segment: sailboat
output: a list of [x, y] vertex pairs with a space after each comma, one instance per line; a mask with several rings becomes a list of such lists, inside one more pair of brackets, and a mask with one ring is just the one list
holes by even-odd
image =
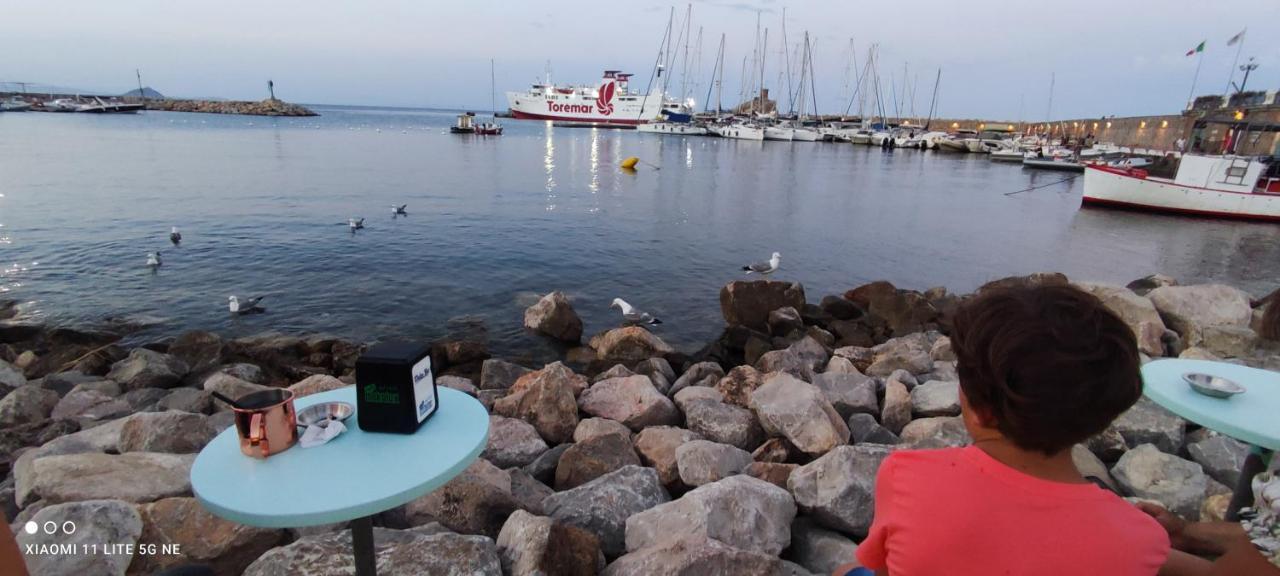
[[[805, 112], [806, 96], [814, 97], [816, 109], [816, 93], [812, 85], [813, 81], [813, 74], [811, 50], [807, 31], [804, 42], [805, 47], [802, 60], [798, 91], [798, 97], [797, 120], [791, 123], [792, 137], [793, 141], [800, 141], [815, 142], [821, 138], [819, 131], [805, 127], [803, 123]], [[806, 94], [806, 83], [808, 81], [810, 94]]]
[[503, 132], [503, 128], [497, 121], [496, 110], [495, 89], [494, 62], [491, 58], [491, 89], [490, 93], [491, 97], [491, 120], [479, 123], [474, 125], [474, 133], [481, 135], [501, 135]]
[[[680, 135], [704, 135], [708, 133], [705, 127], [691, 123], [692, 114], [665, 108], [653, 120], [636, 126], [638, 132]], [[689, 46], [691, 26], [691, 3], [687, 9], [682, 33], [684, 61], [681, 71], [682, 76], [681, 103], [687, 105], [692, 112], [692, 102], [686, 99], [687, 89]], [[667, 93], [668, 84], [674, 73], [676, 54], [680, 51], [678, 46], [676, 52], [668, 51], [669, 65], [665, 67], [668, 73], [662, 87], [663, 94]], [[669, 20], [668, 33], [663, 42], [669, 44], [672, 22]], [[663, 58], [661, 49], [659, 58]]]

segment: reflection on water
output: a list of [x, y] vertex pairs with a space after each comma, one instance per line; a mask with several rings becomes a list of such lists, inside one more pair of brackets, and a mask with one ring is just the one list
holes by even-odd
[[[880, 278], [914, 289], [940, 285], [965, 292], [994, 277], [1057, 269], [1077, 278], [1120, 283], [1159, 271], [1186, 282], [1225, 281], [1260, 295], [1280, 284], [1280, 227], [1079, 208], [1081, 180], [990, 162], [983, 157], [817, 143], [754, 142], [588, 129], [555, 129], [545, 122], [506, 121], [500, 139], [448, 135], [453, 114], [395, 110], [324, 110], [320, 118], [271, 120], [161, 113], [122, 117], [34, 114], [0, 116], [0, 185], [0, 291], [52, 322], [76, 322], [129, 313], [171, 318], [148, 336], [201, 328], [234, 333], [323, 331], [364, 339], [393, 336], [428, 338], [454, 332], [486, 335], [502, 354], [545, 354], [549, 349], [521, 328], [521, 311], [532, 295], [558, 289], [569, 293], [592, 334], [617, 320], [607, 303], [617, 296], [667, 319], [659, 334], [687, 349], [715, 336], [721, 324], [717, 291], [749, 262], [782, 252], [780, 279], [802, 281], [811, 300]], [[233, 319], [225, 314], [226, 295], [266, 293], [267, 314]], [[144, 267], [145, 253], [163, 249], [165, 265], [153, 275]], [[367, 215], [366, 229], [353, 235], [336, 223]], [[628, 173], [617, 167], [629, 155], [653, 164]], [[408, 202], [410, 217], [392, 219], [387, 207]], [[169, 226], [183, 229], [183, 246], [168, 246]]]

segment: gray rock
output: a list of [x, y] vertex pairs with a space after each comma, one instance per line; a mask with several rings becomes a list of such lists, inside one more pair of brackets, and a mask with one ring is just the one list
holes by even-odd
[[122, 385], [121, 389], [126, 392], [146, 388], [170, 388], [178, 384], [188, 371], [188, 367], [186, 363], [173, 356], [142, 348], [136, 348], [130, 352], [129, 356], [113, 365], [106, 377]]
[[544, 510], [542, 504], [546, 497], [554, 494], [554, 490], [536, 479], [520, 468], [513, 468], [507, 471], [511, 482], [511, 494], [519, 509], [541, 515]]
[[[54, 574], [114, 575], [123, 576], [136, 555], [134, 548], [141, 534], [143, 526], [139, 514], [131, 504], [118, 500], [96, 499], [85, 501], [51, 505], [41, 510], [30, 520], [40, 526], [50, 521], [58, 526], [54, 534], [48, 534], [42, 529], [31, 535], [25, 530], [16, 531], [16, 537], [19, 548], [50, 546], [72, 546], [76, 553], [46, 553], [30, 554], [25, 557], [27, 570], [33, 575]], [[94, 553], [81, 552], [85, 546], [113, 545], [128, 552]], [[69, 534], [61, 528], [69, 522], [76, 528]]]
[[1078, 444], [1072, 447], [1071, 453], [1074, 464], [1081, 475], [1087, 478], [1092, 477], [1096, 478], [1102, 481], [1114, 490], [1118, 491], [1119, 487], [1111, 476], [1105, 464], [1084, 445]]
[[54, 391], [31, 385], [25, 385], [14, 390], [0, 399], [0, 426], [7, 427], [33, 423], [49, 418], [53, 410], [59, 402], [58, 394]]
[[[295, 398], [302, 398], [311, 395], [339, 389], [348, 386], [349, 384], [327, 374], [314, 374], [303, 379], [287, 387], [288, 390], [294, 393]], [[444, 385], [439, 380], [444, 380], [457, 378], [452, 376], [441, 376], [437, 382], [437, 384]]]
[[914, 388], [911, 392], [912, 414], [917, 417], [955, 416], [960, 414], [959, 382], [931, 380]]
[[0, 359], [0, 395], [4, 395], [5, 391], [16, 389], [25, 386], [28, 382], [22, 371], [3, 359]]
[[799, 311], [795, 307], [787, 306], [769, 312], [767, 316], [767, 323], [771, 334], [775, 336], [785, 336], [795, 330], [803, 330], [804, 326], [803, 320]]
[[649, 426], [662, 425], [672, 425], [677, 423], [679, 416], [675, 406], [670, 399], [655, 389], [647, 376], [637, 375], [629, 377], [605, 380], [594, 385], [582, 394], [579, 400], [579, 408], [585, 413], [622, 422], [634, 431], [639, 431]]
[[623, 364], [616, 364], [610, 368], [592, 377], [590, 382], [594, 383], [611, 378], [621, 378], [635, 375], [635, 373], [630, 370]]
[[1130, 327], [1137, 339], [1140, 351], [1149, 355], [1158, 357], [1163, 355], [1163, 346], [1161, 339], [1165, 326], [1156, 308], [1149, 299], [1137, 294], [1128, 288], [1119, 286], [1089, 283], [1076, 283], [1076, 286], [1100, 299], [1104, 305], [1117, 315]]
[[1152, 290], [1164, 286], [1175, 286], [1179, 284], [1175, 279], [1166, 275], [1157, 273], [1132, 281], [1125, 286], [1140, 296], [1145, 296]]
[[1188, 346], [1199, 346], [1202, 339], [1202, 329], [1207, 326], [1232, 326], [1247, 327], [1252, 315], [1249, 295], [1241, 290], [1221, 284], [1208, 284], [1192, 286], [1163, 286], [1150, 291], [1147, 296], [1159, 312], [1166, 325], [1177, 332]]
[[847, 422], [850, 432], [850, 444], [868, 443], [892, 445], [900, 443], [900, 439], [897, 435], [880, 425], [872, 415], [863, 413], [852, 414]]
[[764, 384], [751, 394], [751, 406], [767, 434], [783, 436], [801, 450], [811, 455], [819, 455], [848, 442], [849, 432], [846, 424], [817, 388], [786, 373], [775, 373], [766, 377]]
[[688, 412], [688, 405], [693, 402], [700, 401], [704, 401], [723, 402], [723, 396], [720, 391], [712, 387], [698, 385], [684, 388], [675, 393], [673, 397], [674, 402], [681, 412]]
[[134, 412], [153, 411], [158, 401], [168, 394], [168, 390], [157, 388], [144, 388], [125, 392], [118, 398], [128, 404]]
[[517, 417], [530, 423], [549, 444], [559, 444], [570, 440], [579, 421], [575, 389], [581, 378], [556, 362], [535, 374], [523, 376], [520, 386], [513, 387], [510, 393], [495, 402], [493, 412], [510, 417]]
[[1154, 444], [1160, 450], [1167, 453], [1179, 453], [1184, 441], [1185, 423], [1182, 419], [1145, 397], [1141, 397], [1135, 405], [1115, 420], [1110, 426], [1124, 438], [1126, 444], [1131, 448], [1148, 443]]
[[902, 443], [914, 449], [927, 449], [961, 447], [969, 444], [971, 440], [964, 425], [962, 416], [938, 417], [922, 418], [914, 420], [904, 427], [900, 436]]
[[919, 379], [914, 375], [906, 370], [899, 369], [892, 372], [885, 380], [887, 381], [891, 380], [896, 381], [904, 385], [908, 392], [912, 390], [919, 384]]
[[802, 360], [807, 366], [811, 374], [823, 368], [827, 363], [831, 355], [825, 346], [812, 336], [807, 336], [792, 344], [786, 349]]
[[57, 439], [50, 442], [75, 441], [84, 442], [94, 447], [95, 451], [102, 452], [118, 452], [118, 441], [122, 427], [133, 415], [101, 423], [89, 428], [85, 428]]
[[698, 433], [680, 428], [667, 426], [648, 427], [636, 435], [635, 448], [645, 466], [649, 466], [656, 470], [663, 485], [673, 486], [680, 480], [676, 452], [679, 446], [694, 440], [703, 439]]
[[555, 475], [559, 460], [565, 451], [566, 451], [574, 444], [570, 441], [569, 443], [561, 444], [549, 449], [541, 454], [532, 462], [524, 467], [523, 470], [542, 483], [549, 485], [554, 483]]
[[518, 507], [512, 495], [511, 479], [508, 474], [482, 458], [478, 458], [460, 474], [438, 489], [404, 505], [404, 513], [410, 525], [420, 525], [436, 520], [453, 531], [468, 534], [477, 534], [496, 537], [504, 521]]
[[839, 356], [832, 356], [823, 371], [825, 373], [851, 373], [862, 374], [849, 359]]
[[600, 538], [601, 548], [607, 557], [615, 557], [625, 552], [625, 530], [627, 518], [671, 500], [661, 483], [655, 469], [636, 466], [627, 466], [572, 489], [557, 493], [547, 498], [543, 504], [547, 515], [556, 520], [584, 529]]
[[502, 563], [503, 573], [512, 576], [593, 576], [605, 568], [605, 560], [596, 536], [582, 529], [555, 521], [547, 517], [516, 511], [505, 523], [497, 540], [497, 544]]
[[621, 423], [610, 419], [593, 417], [581, 420], [574, 432], [573, 441], [579, 443], [604, 434], [617, 434], [629, 440], [631, 437], [631, 430]]
[[[70, 371], [52, 374], [48, 374], [39, 381], [42, 388], [53, 390], [63, 397], [76, 388], [82, 385], [95, 388], [99, 391], [113, 396], [120, 394], [119, 386], [111, 381], [105, 380], [100, 376], [88, 375], [78, 371]], [[101, 389], [102, 383], [109, 383], [111, 388]]]
[[882, 445], [864, 444], [855, 446], [841, 446], [794, 471], [788, 481], [788, 487], [800, 509], [821, 525], [860, 538], [864, 538], [871, 524], [874, 507], [875, 479], [880, 465], [893, 449]]
[[189, 366], [191, 371], [198, 372], [210, 371], [227, 361], [231, 355], [229, 347], [220, 336], [209, 332], [201, 331], [189, 331], [178, 336], [169, 346], [168, 353], [174, 356]]
[[743, 470], [743, 474], [755, 478], [771, 483], [785, 490], [787, 487], [787, 482], [792, 472], [800, 466], [796, 464], [754, 461]]
[[234, 413], [230, 411], [221, 411], [210, 415], [207, 422], [214, 428], [215, 432], [220, 433], [234, 425]]
[[716, 389], [720, 392], [724, 402], [744, 408], [750, 408], [750, 394], [756, 389], [763, 384], [763, 375], [750, 365], [742, 365], [731, 369], [726, 375], [717, 382]]
[[1201, 465], [1205, 473], [1215, 480], [1232, 487], [1236, 486], [1239, 480], [1241, 471], [1249, 450], [1247, 445], [1229, 437], [1218, 434], [1214, 434], [1188, 445], [1187, 450], [1191, 460]]
[[767, 352], [758, 359], [754, 367], [761, 373], [767, 374], [777, 372], [784, 372], [806, 382], [810, 381], [813, 376], [813, 370], [809, 362], [791, 350], [775, 350]]
[[36, 484], [34, 462], [39, 459], [48, 456], [74, 454], [92, 452], [101, 452], [96, 447], [80, 439], [73, 438], [69, 435], [55, 439], [42, 446], [23, 452], [16, 460], [13, 465], [12, 474], [14, 478], [14, 501], [17, 507], [22, 508], [27, 507], [34, 499], [32, 493]]
[[153, 503], [136, 506], [142, 521], [142, 534], [138, 540], [139, 545], [163, 550], [165, 546], [176, 547], [180, 554], [153, 553], [136, 555], [129, 568], [131, 574], [150, 574], [179, 565], [196, 563], [208, 565], [217, 574], [239, 574], [258, 557], [284, 540], [286, 530], [251, 527], [220, 518], [207, 510], [194, 498], [167, 498]]
[[852, 372], [827, 372], [814, 376], [812, 384], [822, 391], [824, 396], [842, 418], [846, 418], [856, 413], [879, 414], [880, 410], [877, 394], [876, 380], [855, 371]]
[[221, 367], [218, 372], [228, 375], [253, 384], [264, 384], [266, 381], [266, 376], [262, 369], [257, 365], [246, 363], [235, 363]]
[[789, 307], [799, 310], [804, 307], [805, 299], [803, 287], [797, 283], [764, 280], [752, 281], [732, 281], [720, 290], [719, 298], [722, 314], [727, 324], [745, 326], [760, 331], [767, 331], [769, 313], [780, 308]]
[[1119, 459], [1128, 448], [1123, 437], [1113, 426], [1109, 426], [1106, 430], [1086, 440], [1085, 444], [1094, 455], [1105, 462], [1113, 463]]
[[607, 566], [602, 576], [683, 576], [706, 575], [762, 576], [779, 576], [783, 574], [782, 562], [775, 556], [739, 549], [711, 539], [699, 538], [688, 538], [681, 540], [676, 540], [657, 546], [641, 549], [623, 556]]
[[740, 473], [753, 461], [751, 453], [736, 447], [707, 440], [692, 440], [677, 447], [675, 453], [680, 478], [686, 485], [694, 487], [712, 483]]
[[192, 388], [178, 388], [171, 391], [156, 403], [156, 408], [161, 411], [173, 410], [196, 413], [210, 413], [213, 408], [213, 400], [211, 395], [208, 391]]
[[533, 370], [499, 359], [491, 358], [483, 361], [481, 369], [481, 376], [480, 389], [487, 390], [508, 389], [522, 376], [531, 372]]
[[940, 361], [949, 362], [955, 362], [957, 359], [953, 350], [950, 338], [944, 336], [938, 338], [934, 343], [930, 350], [930, 357], [935, 363]]
[[900, 369], [905, 370], [913, 374], [922, 374], [931, 370], [933, 361], [930, 355], [930, 346], [920, 333], [891, 339], [873, 348], [874, 356], [871, 364], [866, 370], [866, 375], [881, 377], [889, 376], [893, 372]]
[[571, 342], [578, 342], [581, 338], [583, 330], [583, 324], [571, 305], [567, 296], [559, 291], [554, 291], [541, 298], [537, 303], [527, 309], [524, 314], [524, 326], [562, 341]]
[[668, 383], [673, 383], [678, 377], [668, 361], [664, 358], [657, 357], [643, 360], [636, 364], [634, 369], [635, 373], [650, 376], [651, 379], [660, 374]]
[[540, 455], [548, 449], [548, 445], [539, 435], [533, 426], [522, 420], [491, 414], [489, 424], [489, 435], [486, 447], [480, 456], [500, 468], [520, 467], [530, 464]]
[[922, 376], [925, 380], [937, 380], [955, 382], [959, 381], [957, 369], [957, 362], [953, 361], [934, 361], [932, 371]]
[[791, 545], [786, 556], [813, 574], [834, 574], [837, 567], [852, 561], [855, 557], [857, 544], [842, 534], [821, 528], [805, 517], [798, 517], [791, 527]]
[[1112, 469], [1112, 475], [1126, 493], [1139, 498], [1154, 500], [1180, 516], [1193, 520], [1198, 519], [1202, 500], [1207, 486], [1207, 479], [1200, 465], [1162, 452], [1153, 444], [1143, 444], [1125, 453]]
[[[411, 531], [389, 530], [374, 528], [375, 560], [378, 574], [385, 576], [413, 576], [425, 574], [445, 576], [477, 576], [503, 573], [494, 541], [486, 537], [447, 533], [423, 535]], [[355, 573], [350, 530], [336, 532], [306, 537], [285, 546], [271, 549], [247, 568], [243, 576], [271, 576], [288, 575], [311, 576], [345, 576]]]
[[163, 498], [190, 494], [190, 470], [195, 454], [173, 454], [134, 452], [120, 455], [89, 453], [49, 456], [36, 460], [33, 464], [34, 479], [31, 493], [50, 503], [57, 503], [96, 499], [118, 499], [137, 503], [148, 502]]
[[649, 358], [663, 356], [673, 353], [674, 349], [661, 339], [644, 328], [639, 326], [629, 326], [611, 330], [592, 338], [590, 344], [597, 354], [597, 358], [601, 360], [630, 363], [642, 361]]
[[1205, 326], [1201, 328], [1201, 341], [1200, 346], [1219, 356], [1229, 358], [1242, 358], [1251, 356], [1259, 341], [1258, 335], [1249, 326], [1229, 326]]
[[[238, 399], [254, 392], [274, 389], [269, 387], [249, 382], [224, 373], [219, 372], [208, 377], [203, 383], [203, 389], [211, 393], [216, 392], [233, 399]], [[221, 402], [214, 402], [214, 410], [229, 410], [232, 408]]]
[[130, 419], [121, 428], [118, 448], [121, 453], [130, 452], [160, 452], [182, 454], [197, 453], [216, 436], [217, 432], [208, 422], [207, 415], [175, 411], [141, 413]]
[[58, 402], [51, 413], [51, 417], [57, 419], [73, 419], [80, 423], [94, 422], [104, 420], [110, 420], [128, 415], [134, 411], [132, 406], [122, 399], [116, 398], [93, 389], [77, 389], [70, 392]]
[[885, 428], [895, 434], [901, 434], [902, 430], [911, 422], [912, 408], [911, 395], [906, 386], [897, 379], [891, 378], [885, 382], [885, 392], [880, 421]]
[[744, 475], [738, 475], [700, 486], [674, 501], [663, 504], [632, 516], [626, 523], [626, 545], [629, 552], [691, 538], [708, 538], [741, 549], [776, 556], [791, 543], [790, 525], [796, 514], [796, 506], [791, 496], [786, 490], [764, 481]]
[[689, 386], [701, 385], [702, 382], [709, 378], [713, 378], [712, 385], [721, 378], [724, 377], [724, 372], [720, 365], [713, 362], [701, 362], [689, 367], [671, 386], [666, 394], [673, 396]]
[[584, 442], [576, 443], [561, 456], [556, 469], [555, 486], [557, 490], [564, 490], [576, 487], [609, 473], [627, 466], [639, 465], [640, 461], [633, 448], [629, 438], [615, 434], [607, 434], [591, 438]]
[[765, 440], [765, 433], [751, 410], [709, 399], [701, 399], [684, 404], [686, 426], [691, 430], [712, 441], [733, 446], [745, 450], [753, 450]]

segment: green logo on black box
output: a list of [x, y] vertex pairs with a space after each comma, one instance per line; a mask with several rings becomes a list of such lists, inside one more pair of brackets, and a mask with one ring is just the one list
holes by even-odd
[[399, 392], [394, 390], [379, 390], [378, 384], [369, 384], [364, 387], [364, 400], [366, 403], [389, 404], [400, 404]]

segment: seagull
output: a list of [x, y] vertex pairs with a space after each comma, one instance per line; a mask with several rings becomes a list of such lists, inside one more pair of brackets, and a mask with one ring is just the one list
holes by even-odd
[[408, 204], [402, 204], [397, 206], [395, 205], [392, 206], [393, 212], [393, 216], [403, 215], [407, 215], [406, 209]]
[[768, 275], [776, 271], [780, 264], [780, 253], [774, 252], [771, 257], [767, 262], [757, 262], [741, 268], [749, 274], [753, 272], [764, 275]]
[[348, 220], [348, 225], [351, 231], [354, 233], [354, 231], [364, 228], [364, 222], [365, 218], [362, 217], [358, 218], [352, 218]]
[[171, 228], [171, 232], [169, 238], [174, 246], [179, 245], [183, 237], [176, 226]]
[[260, 312], [264, 309], [258, 306], [264, 297], [263, 296], [248, 298], [243, 304], [237, 297], [233, 295], [229, 297], [229, 311], [233, 314], [248, 314], [256, 311]]
[[161, 253], [158, 251], [153, 253], [148, 253], [147, 258], [146, 265], [153, 270], [154, 270], [162, 265], [161, 257]]
[[658, 325], [664, 323], [659, 319], [650, 314], [639, 310], [620, 298], [614, 298], [611, 304], [611, 308], [616, 308], [620, 309], [624, 319], [630, 324]]

